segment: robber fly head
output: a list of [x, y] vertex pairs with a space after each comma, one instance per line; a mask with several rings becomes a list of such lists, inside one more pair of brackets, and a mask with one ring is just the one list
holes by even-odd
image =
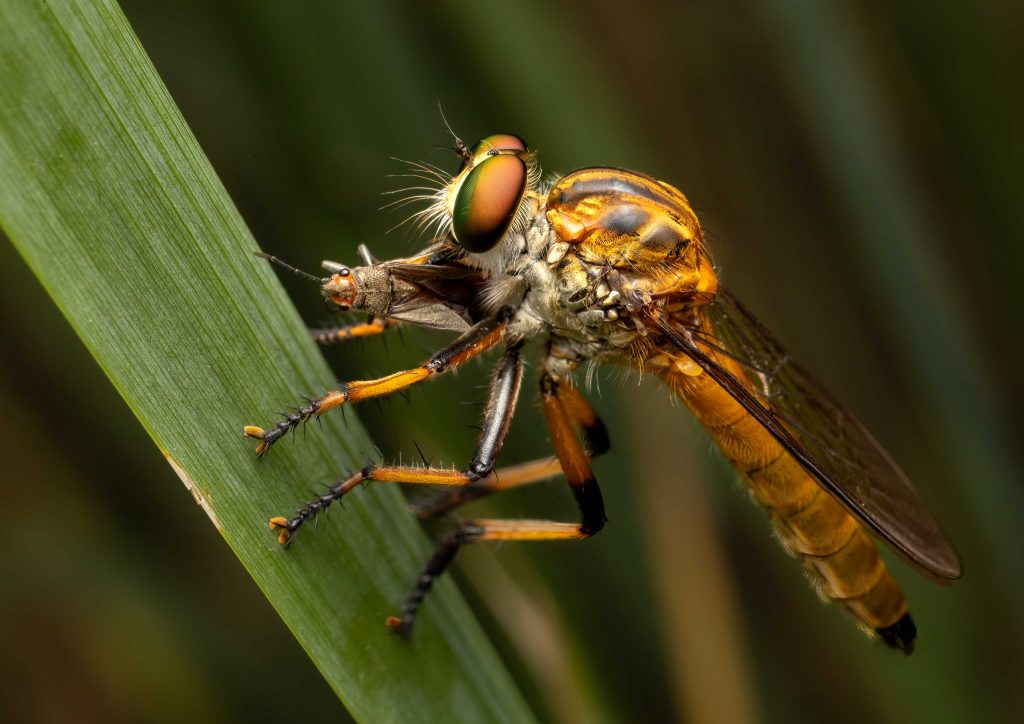
[[523, 219], [526, 213], [524, 201], [528, 190], [535, 182], [536, 173], [533, 155], [522, 138], [512, 134], [495, 134], [483, 138], [464, 154], [463, 166], [446, 189], [445, 200], [446, 210], [451, 222], [451, 231], [455, 241], [467, 251], [474, 253], [485, 253], [496, 247], [517, 221]]
[[430, 229], [439, 237], [446, 236], [470, 253], [483, 254], [496, 248], [509, 231], [525, 223], [529, 215], [528, 193], [538, 185], [539, 173], [533, 153], [521, 137], [511, 134], [493, 134], [482, 139], [471, 147], [453, 134], [454, 144], [450, 149], [463, 161], [457, 173], [451, 176], [432, 164], [399, 160], [410, 167], [407, 173], [396, 176], [419, 179], [437, 187], [416, 186], [387, 193], [405, 195], [387, 204], [382, 208], [394, 207], [425, 200], [428, 206], [410, 215], [398, 225], [410, 222], [420, 231]]

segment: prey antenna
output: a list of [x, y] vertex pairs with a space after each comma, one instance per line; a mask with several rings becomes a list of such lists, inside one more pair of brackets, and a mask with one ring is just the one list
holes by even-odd
[[321, 285], [324, 281], [322, 278], [315, 276], [290, 265], [273, 255], [262, 252], [254, 252], [255, 256], [268, 260], [268, 261], [294, 273], [299, 276], [313, 281]]

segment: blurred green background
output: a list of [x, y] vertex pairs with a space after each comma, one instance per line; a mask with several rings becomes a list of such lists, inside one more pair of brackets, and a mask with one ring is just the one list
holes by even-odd
[[[1019, 721], [1024, 715], [1024, 547], [1018, 534], [1024, 509], [1018, 417], [1024, 390], [1018, 369], [1024, 305], [1018, 292], [1024, 267], [1023, 7], [1013, 2], [939, 3], [908, 0], [831, 3], [766, 0], [566, 4], [519, 2], [379, 3], [127, 0], [122, 7], [262, 247], [310, 271], [325, 257], [354, 263], [360, 241], [382, 257], [405, 254], [423, 241], [398, 228], [402, 212], [380, 212], [383, 192], [409, 185], [393, 156], [457, 168], [436, 104], [464, 140], [506, 130], [527, 138], [549, 173], [600, 164], [639, 169], [681, 187], [698, 209], [726, 283], [870, 426], [916, 482], [965, 559], [966, 577], [950, 589], [939, 588], [895, 560], [920, 630], [919, 651], [908, 660], [866, 640], [838, 611], [819, 605], [796, 565], [773, 542], [766, 522], [688, 416], [655, 384], [611, 371], [591, 394], [612, 432], [614, 451], [596, 463], [611, 522], [588, 544], [510, 545], [466, 551], [456, 572], [542, 719], [554, 721]], [[6, 541], [0, 557], [0, 721], [77, 721], [325, 719], [345, 713], [9, 245], [0, 245], [0, 397]], [[487, 372], [482, 365], [359, 413], [387, 458], [416, 456], [414, 439], [429, 457], [462, 465], [472, 451], [479, 401]], [[383, 373], [419, 362], [445, 336], [413, 332], [328, 350], [340, 378]], [[475, 510], [574, 519], [572, 496], [558, 481], [477, 505]], [[509, 463], [548, 453], [530, 378], [504, 458]], [[315, 288], [285, 279], [310, 324], [329, 320]]]

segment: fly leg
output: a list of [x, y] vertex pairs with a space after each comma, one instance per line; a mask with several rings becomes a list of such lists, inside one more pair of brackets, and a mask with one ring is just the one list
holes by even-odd
[[286, 545], [299, 529], [335, 501], [339, 500], [360, 484], [368, 482], [402, 483], [428, 485], [466, 486], [491, 474], [508, 432], [521, 385], [523, 365], [519, 351], [520, 344], [509, 346], [496, 368], [489, 387], [488, 401], [484, 412], [482, 428], [476, 451], [467, 468], [463, 470], [410, 466], [385, 466], [371, 465], [332, 486], [323, 494], [304, 505], [292, 518], [276, 517], [270, 520], [270, 529], [278, 531], [278, 542]]
[[443, 573], [461, 546], [467, 543], [508, 540], [528, 541], [585, 539], [597, 533], [606, 521], [602, 497], [596, 480], [592, 472], [588, 456], [576, 434], [565, 405], [558, 397], [559, 383], [546, 372], [540, 381], [544, 413], [558, 460], [580, 509], [581, 522], [577, 524], [542, 520], [502, 520], [484, 519], [464, 522], [440, 540], [435, 551], [422, 570], [413, 588], [404, 601], [400, 617], [389, 617], [385, 622], [391, 630], [404, 636], [410, 631], [421, 603], [433, 585], [434, 580]]
[[[562, 469], [557, 458], [545, 458], [496, 470], [471, 485], [454, 489], [412, 506], [420, 519], [427, 520], [448, 512], [466, 503], [497, 492], [543, 481], [562, 474]], [[608, 451], [610, 442], [606, 427], [593, 408], [573, 384], [567, 381], [556, 386], [556, 394], [576, 434], [582, 436], [583, 446], [587, 456], [591, 460]]]
[[412, 509], [421, 520], [430, 520], [473, 500], [504, 490], [536, 483], [561, 475], [562, 470], [557, 457], [548, 457], [498, 469], [486, 477], [468, 486], [457, 488], [412, 505]]
[[460, 365], [490, 349], [501, 339], [507, 322], [511, 315], [511, 308], [502, 308], [497, 314], [478, 323], [449, 346], [436, 353], [421, 366], [373, 380], [344, 382], [339, 388], [314, 399], [286, 416], [269, 430], [254, 426], [246, 426], [243, 431], [245, 435], [260, 440], [255, 450], [260, 457], [278, 440], [301, 423], [342, 405], [393, 393]]
[[541, 378], [541, 396], [544, 415], [555, 451], [567, 481], [580, 509], [581, 522], [578, 526], [582, 537], [588, 537], [598, 532], [606, 522], [603, 500], [587, 454], [576, 433], [565, 405], [558, 394], [561, 387], [569, 383], [561, 383], [545, 372]]
[[392, 320], [381, 318], [377, 318], [367, 322], [323, 328], [315, 328], [309, 330], [313, 339], [318, 345], [327, 346], [346, 340], [374, 336], [384, 333], [387, 329], [397, 326], [398, 323]]

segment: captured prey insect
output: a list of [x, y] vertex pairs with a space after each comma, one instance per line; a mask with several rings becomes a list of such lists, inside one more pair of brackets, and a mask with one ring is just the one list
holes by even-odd
[[[271, 428], [245, 427], [261, 455], [297, 424], [341, 406], [398, 391], [456, 367], [500, 345], [504, 349], [492, 376], [476, 453], [464, 470], [373, 464], [336, 483], [290, 518], [276, 517], [269, 522], [283, 545], [324, 508], [365, 482], [422, 484], [452, 487], [418, 507], [420, 518], [431, 518], [481, 496], [563, 474], [579, 506], [580, 522], [477, 519], [462, 522], [440, 540], [390, 627], [407, 634], [428, 590], [462, 545], [483, 541], [586, 539], [605, 526], [605, 509], [590, 460], [609, 449], [607, 430], [573, 382], [573, 373], [589, 363], [611, 363], [657, 374], [690, 409], [766, 511], [786, 551], [799, 560], [822, 597], [844, 607], [868, 634], [910, 654], [917, 634], [902, 591], [878, 553], [872, 535], [881, 538], [922, 571], [941, 582], [960, 577], [960, 561], [902, 471], [864, 427], [790, 357], [763, 325], [730, 293], [721, 288], [697, 218], [685, 196], [674, 187], [640, 173], [614, 168], [584, 168], [552, 181], [541, 181], [535, 155], [517, 135], [487, 136], [471, 149], [456, 141], [463, 166], [451, 178], [434, 167], [418, 167], [439, 185], [424, 197], [430, 204], [414, 218], [439, 231], [433, 245], [412, 257], [380, 262], [361, 246], [362, 266], [323, 262], [329, 276], [316, 280], [329, 303], [369, 314], [367, 323], [316, 332], [319, 342], [383, 333], [394, 325], [411, 324], [458, 332], [461, 336], [418, 367], [373, 380], [348, 382], [292, 412]], [[539, 395], [556, 457], [496, 470], [495, 465], [511, 423], [522, 380], [524, 346], [535, 341], [542, 349]]]

